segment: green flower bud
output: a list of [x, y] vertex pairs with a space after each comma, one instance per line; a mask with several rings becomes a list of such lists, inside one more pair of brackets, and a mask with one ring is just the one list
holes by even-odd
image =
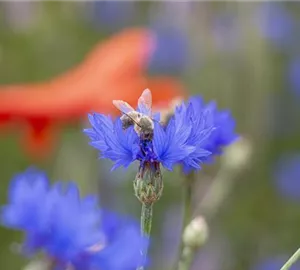
[[160, 169], [160, 165], [157, 161], [152, 163], [145, 163], [144, 167], [140, 167], [139, 172], [138, 172], [134, 181], [134, 188], [135, 196], [139, 199], [141, 203], [149, 205], [154, 203], [159, 200], [162, 194], [163, 190], [163, 184], [162, 177]]
[[200, 216], [192, 220], [186, 227], [183, 233], [183, 242], [186, 247], [190, 247], [191, 248], [196, 249], [202, 246], [206, 241], [208, 237], [208, 233], [209, 233], [207, 224], [204, 218]]

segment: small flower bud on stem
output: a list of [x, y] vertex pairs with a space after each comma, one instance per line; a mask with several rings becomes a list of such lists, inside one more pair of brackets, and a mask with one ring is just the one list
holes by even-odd
[[189, 270], [193, 260], [195, 253], [206, 241], [208, 237], [208, 228], [206, 222], [203, 217], [199, 216], [191, 221], [186, 227], [184, 230], [182, 237], [183, 245], [183, 247], [180, 259], [178, 266], [178, 270]]
[[185, 229], [183, 235], [183, 242], [185, 246], [188, 246], [196, 249], [202, 246], [206, 241], [208, 237], [208, 227], [204, 218], [200, 216], [197, 217], [191, 221]]
[[179, 268], [180, 261], [183, 253], [191, 253], [186, 250], [184, 252], [184, 246], [183, 237], [184, 231], [187, 226], [191, 220], [192, 216], [192, 191], [195, 180], [196, 177], [195, 172], [191, 172], [191, 173], [185, 176], [184, 181], [183, 191], [184, 193], [184, 206], [183, 221], [181, 235], [181, 240], [178, 254], [176, 263], [178, 266], [178, 270]]

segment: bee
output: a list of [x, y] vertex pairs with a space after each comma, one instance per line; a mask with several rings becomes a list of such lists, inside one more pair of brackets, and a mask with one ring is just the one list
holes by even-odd
[[113, 100], [114, 106], [120, 110], [124, 114], [121, 116], [122, 126], [124, 130], [130, 127], [130, 126], [134, 126], [135, 131], [142, 140], [152, 140], [153, 138], [154, 123], [152, 117], [152, 97], [150, 89], [145, 89], [142, 94], [138, 100], [138, 106], [141, 112], [136, 111], [127, 103], [121, 100]]

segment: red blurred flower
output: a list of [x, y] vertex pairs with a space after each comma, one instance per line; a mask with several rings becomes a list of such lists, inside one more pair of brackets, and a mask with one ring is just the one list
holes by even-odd
[[0, 87], [0, 124], [21, 124], [25, 133], [22, 136], [25, 148], [33, 154], [45, 155], [52, 149], [54, 140], [59, 126], [85, 118], [87, 113], [93, 111], [112, 114], [118, 113], [112, 105], [112, 99], [124, 99], [134, 106], [142, 91], [146, 88], [150, 88], [153, 96], [153, 105], [162, 104], [167, 104], [175, 98], [183, 96], [183, 90], [181, 84], [173, 78], [167, 77], [159, 77], [149, 78], [144, 75], [148, 62], [155, 47], [155, 36], [150, 30], [137, 28], [125, 30], [96, 46], [78, 66], [55, 78], [45, 82], [28, 84], [7, 85]]

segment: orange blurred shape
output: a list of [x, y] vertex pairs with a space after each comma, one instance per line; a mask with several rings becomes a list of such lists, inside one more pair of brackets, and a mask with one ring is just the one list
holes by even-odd
[[134, 28], [125, 30], [104, 42], [97, 45], [78, 66], [57, 77], [46, 82], [0, 86], [0, 125], [15, 123], [20, 124], [25, 133], [22, 138], [25, 149], [35, 156], [40, 157], [47, 156], [54, 146], [54, 139], [61, 124], [67, 123], [85, 118], [86, 114], [93, 111], [103, 113], [114, 114], [118, 113], [112, 104], [112, 99], [122, 99], [135, 106], [138, 98], [144, 89], [148, 88], [152, 91], [153, 99], [153, 105], [160, 104], [167, 104], [174, 98], [185, 95], [180, 83], [171, 77], [160, 77], [148, 78], [144, 75], [146, 67], [155, 45], [155, 35], [147, 29]]

